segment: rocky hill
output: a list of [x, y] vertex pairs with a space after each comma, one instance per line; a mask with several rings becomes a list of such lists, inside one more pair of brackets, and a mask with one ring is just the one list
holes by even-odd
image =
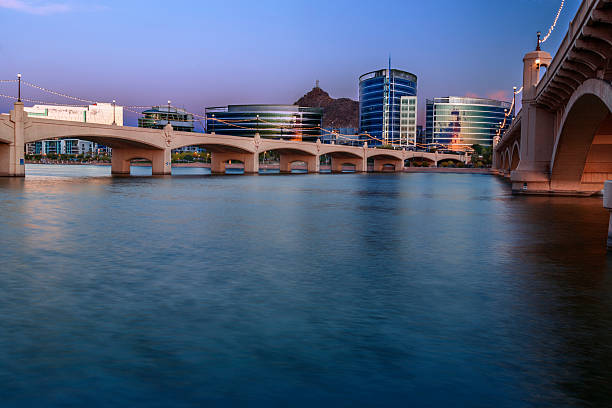
[[335, 99], [330, 97], [330, 95], [319, 87], [315, 87], [296, 102], [295, 105], [306, 107], [319, 107], [323, 108], [323, 127], [343, 128], [347, 127], [354, 128], [359, 128], [359, 103], [348, 98], [343, 98]]

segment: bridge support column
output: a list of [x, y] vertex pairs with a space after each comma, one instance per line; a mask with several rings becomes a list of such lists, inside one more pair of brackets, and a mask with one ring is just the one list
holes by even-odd
[[292, 169], [291, 168], [292, 163], [299, 161], [306, 163], [308, 173], [319, 173], [320, 169], [320, 156], [316, 155], [308, 155], [285, 153], [280, 153], [280, 173], [290, 173]]
[[24, 104], [21, 102], [16, 102], [13, 109], [10, 113], [10, 120], [13, 126], [13, 141], [9, 144], [0, 144], [0, 176], [21, 177], [25, 176], [25, 160], [24, 156], [25, 124], [28, 115], [24, 111]]
[[549, 66], [551, 59], [551, 55], [543, 51], [534, 51], [525, 55], [524, 60], [522, 114], [520, 153], [520, 165], [511, 173], [512, 191], [527, 194], [546, 193], [550, 191], [550, 164], [554, 145], [555, 115], [543, 108], [536, 106], [536, 93], [537, 85], [540, 79], [540, 68]]
[[331, 161], [331, 169], [332, 173], [342, 173], [344, 164], [355, 165], [355, 172], [367, 172], [367, 158], [337, 158], [332, 156]]
[[221, 152], [211, 152], [211, 173], [216, 174], [225, 174], [226, 170], [226, 163], [229, 161], [241, 161], [244, 165], [244, 170], [245, 174], [250, 173], [259, 173], [259, 155], [256, 153], [243, 153]]
[[604, 198], [603, 203], [604, 207], [610, 211], [610, 217], [608, 234], [607, 245], [608, 250], [612, 252], [612, 180], [610, 180], [605, 182], [604, 191]]
[[157, 150], [153, 152], [152, 161], [152, 175], [171, 175], [171, 149], [165, 149], [163, 150]]

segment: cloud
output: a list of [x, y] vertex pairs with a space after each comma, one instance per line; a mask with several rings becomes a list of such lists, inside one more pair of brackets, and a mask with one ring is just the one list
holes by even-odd
[[10, 9], [31, 14], [44, 15], [59, 13], [63, 13], [71, 11], [71, 7], [66, 4], [42, 3], [23, 0], [0, 0], [0, 8]]
[[509, 92], [504, 90], [497, 90], [499, 91], [494, 91], [487, 94], [487, 97], [490, 99], [503, 101], [507, 101], [512, 99]]

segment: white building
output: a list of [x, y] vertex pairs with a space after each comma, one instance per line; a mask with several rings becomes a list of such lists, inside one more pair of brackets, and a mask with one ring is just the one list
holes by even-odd
[[[112, 124], [114, 123], [119, 126], [123, 126], [123, 107], [114, 105], [110, 103], [100, 103], [84, 107], [59, 106], [51, 105], [36, 105], [32, 107], [27, 107], [24, 109], [27, 113], [29, 117], [39, 117], [49, 119], [83, 122], [87, 123]], [[63, 139], [59, 140], [47, 140], [26, 144], [26, 154], [40, 154], [45, 155], [49, 153], [64, 154], [93, 154], [110, 153], [110, 148], [91, 142], [75, 139]]]
[[417, 140], [417, 96], [401, 96], [400, 103], [400, 110], [401, 114], [400, 123], [400, 144], [408, 146], [416, 146]]

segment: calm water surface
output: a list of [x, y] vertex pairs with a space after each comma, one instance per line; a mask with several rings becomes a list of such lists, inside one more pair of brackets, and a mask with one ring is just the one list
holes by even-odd
[[[600, 198], [586, 199], [511, 196], [507, 182], [493, 176], [440, 174], [204, 176], [200, 169], [176, 169], [173, 177], [111, 178], [108, 166], [28, 166], [26, 179], [0, 179], [0, 407], [183, 407], [226, 406], [307, 407], [315, 406], [516, 407], [612, 407], [612, 258], [605, 250], [608, 216]], [[151, 169], [137, 168], [134, 172], [145, 175]]]

